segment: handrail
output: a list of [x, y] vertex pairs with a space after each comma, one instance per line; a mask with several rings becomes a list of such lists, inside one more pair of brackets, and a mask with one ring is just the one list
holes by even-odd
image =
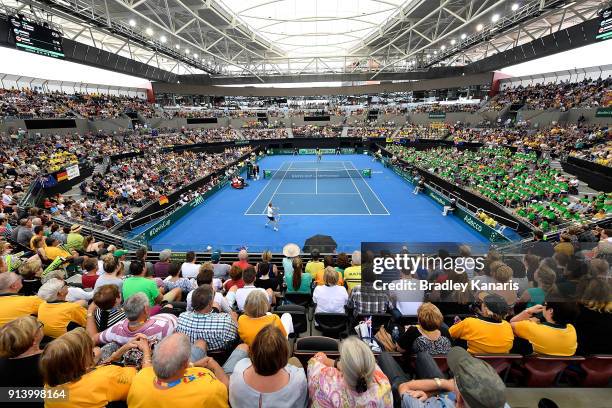
[[83, 226], [83, 231], [88, 234], [94, 236], [94, 238], [101, 240], [107, 243], [110, 243], [125, 249], [138, 249], [146, 245], [146, 243], [136, 239], [123, 236], [111, 232], [107, 230], [100, 230], [100, 225], [93, 225], [86, 222], [68, 220], [63, 217], [56, 216], [51, 219], [58, 224], [64, 226], [70, 226], [74, 224], [78, 224]]
[[[123, 223], [116, 224], [112, 229], [113, 231], [126, 223], [128, 223], [130, 231], [134, 228], [133, 224], [143, 220], [148, 219], [147, 223], [148, 222], [166, 215], [170, 212], [172, 212], [178, 207], [182, 205], [181, 201], [176, 201], [176, 202], [155, 212], [136, 219], [130, 219]], [[141, 225], [145, 223], [141, 223], [137, 225]]]
[[34, 194], [34, 190], [37, 189], [36, 194], [36, 201], [38, 200], [38, 196], [43, 187], [42, 186], [42, 176], [37, 176], [35, 180], [30, 184], [25, 194], [19, 202], [18, 205], [20, 208], [24, 208], [32, 204], [32, 197]]

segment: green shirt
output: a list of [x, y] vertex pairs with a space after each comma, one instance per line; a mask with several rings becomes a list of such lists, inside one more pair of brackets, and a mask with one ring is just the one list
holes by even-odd
[[122, 291], [123, 301], [127, 300], [132, 295], [139, 292], [143, 292], [148, 298], [151, 306], [153, 306], [158, 295], [159, 295], [159, 291], [156, 284], [154, 280], [139, 276], [131, 276], [124, 280], [123, 285]]
[[293, 271], [285, 273], [285, 282], [287, 286], [287, 293], [296, 293], [311, 294], [311, 290], [312, 278], [309, 273], [302, 273], [301, 278], [301, 283], [298, 289], [294, 289], [293, 284]]
[[82, 251], [84, 249], [83, 246], [84, 238], [81, 234], [75, 233], [69, 233], [66, 238], [66, 245], [67, 249], [73, 249], [78, 251]]

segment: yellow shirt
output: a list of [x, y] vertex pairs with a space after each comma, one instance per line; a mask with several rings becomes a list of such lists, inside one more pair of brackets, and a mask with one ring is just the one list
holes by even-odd
[[344, 279], [346, 283], [349, 292], [356, 286], [361, 286], [361, 265], [356, 266], [351, 266], [345, 269], [344, 274]]
[[44, 334], [48, 336], [56, 338], [66, 333], [67, 325], [72, 321], [83, 327], [86, 327], [86, 320], [87, 310], [82, 306], [76, 303], [66, 302], [53, 302], [49, 303], [41, 303], [38, 310], [38, 320], [44, 324]]
[[479, 318], [469, 317], [450, 327], [449, 330], [451, 336], [456, 339], [467, 340], [468, 352], [475, 354], [491, 354], [496, 353], [501, 354], [508, 353], [513, 345], [514, 336], [511, 325], [506, 321], [498, 322], [494, 322]]
[[252, 318], [243, 314], [238, 318], [238, 333], [243, 342], [247, 344], [250, 347], [256, 336], [265, 326], [272, 324], [278, 327], [286, 337], [287, 334], [278, 315], [270, 314], [257, 318]]
[[[324, 279], [324, 273], [325, 269], [318, 271], [316, 277], [316, 284], [319, 285], [323, 285], [325, 284]], [[338, 281], [337, 285], [341, 286], [345, 283], [344, 282], [342, 275], [340, 272], [336, 272], [338, 273]]]
[[45, 248], [45, 254], [49, 260], [54, 260], [58, 257], [62, 257], [66, 258], [71, 256], [72, 254], [68, 252], [60, 247], [51, 246]]
[[514, 332], [516, 336], [526, 339], [531, 343], [534, 352], [538, 354], [542, 354], [560, 356], [571, 356], [575, 354], [577, 347], [577, 336], [575, 328], [570, 324], [563, 328], [550, 325], [537, 323], [529, 320], [525, 320], [514, 323]]
[[[35, 251], [34, 244], [33, 244], [35, 239], [39, 236], [36, 235], [33, 235], [30, 240], [30, 244], [29, 245], [31, 250]], [[46, 239], [43, 235], [43, 248], [47, 248], [46, 242], [45, 239]]]
[[182, 380], [175, 385], [170, 387], [165, 383], [158, 384], [153, 368], [148, 367], [141, 370], [134, 378], [127, 399], [127, 405], [131, 408], [158, 408], [177, 407], [202, 408], [206, 407], [215, 408], [222, 408], [229, 407], [228, 400], [228, 389], [209, 369], [198, 367], [191, 367], [186, 370]]
[[323, 271], [324, 269], [324, 263], [319, 261], [310, 261], [306, 263], [305, 272], [310, 274], [313, 280], [315, 280], [319, 271]]
[[45, 401], [45, 408], [101, 408], [107, 406], [110, 401], [122, 401], [126, 400], [133, 379], [136, 374], [136, 369], [133, 367], [121, 367], [113, 365], [107, 365], [98, 367], [82, 376], [79, 380], [56, 388], [62, 388], [67, 387], [67, 400]]
[[31, 315], [35, 315], [38, 313], [39, 307], [44, 301], [37, 296], [23, 296], [15, 294], [13, 295], [0, 295], [0, 327], [4, 326], [7, 323], [20, 317]]

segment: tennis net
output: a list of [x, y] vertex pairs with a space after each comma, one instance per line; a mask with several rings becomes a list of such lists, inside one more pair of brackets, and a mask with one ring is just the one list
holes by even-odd
[[285, 179], [283, 180], [318, 179], [358, 178], [371, 178], [372, 173], [371, 169], [340, 169], [334, 170], [312, 169], [291, 169], [289, 170], [263, 170], [264, 179]]

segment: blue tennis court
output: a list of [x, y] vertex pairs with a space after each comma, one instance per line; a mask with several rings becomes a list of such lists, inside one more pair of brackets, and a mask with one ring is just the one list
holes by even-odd
[[282, 163], [279, 169], [274, 169], [268, 182], [246, 211], [244, 215], [260, 215], [265, 214], [265, 210], [269, 202], [273, 202], [274, 206], [279, 208], [279, 214], [284, 215], [317, 216], [324, 215], [389, 215], [389, 212], [370, 186], [360, 170], [356, 168], [352, 161], [338, 160], [341, 156], [331, 156], [335, 158], [319, 162], [315, 161], [286, 161]]
[[[370, 155], [324, 155], [321, 162], [317, 164], [315, 156], [304, 155], [296, 156], [281, 155], [264, 157], [259, 163], [261, 169], [278, 170], [270, 179], [248, 180], [249, 186], [241, 191], [226, 186], [150, 242], [154, 250], [169, 248], [178, 251], [206, 251], [208, 246], [231, 252], [246, 245], [253, 252], [268, 250], [279, 252], [286, 243], [295, 242], [301, 246], [308, 237], [318, 234], [331, 235], [338, 244], [337, 252], [358, 249], [362, 241], [377, 242], [487, 242], [483, 237], [455, 216], [441, 216], [442, 208], [428, 196], [412, 194], [413, 186], [379, 162], [373, 162]], [[280, 208], [281, 218], [278, 232], [264, 226], [267, 220], [263, 212], [270, 199]], [[357, 170], [372, 169], [372, 178], [361, 178]], [[306, 177], [300, 176], [299, 171], [305, 172]], [[337, 172], [330, 176], [327, 172]]]

